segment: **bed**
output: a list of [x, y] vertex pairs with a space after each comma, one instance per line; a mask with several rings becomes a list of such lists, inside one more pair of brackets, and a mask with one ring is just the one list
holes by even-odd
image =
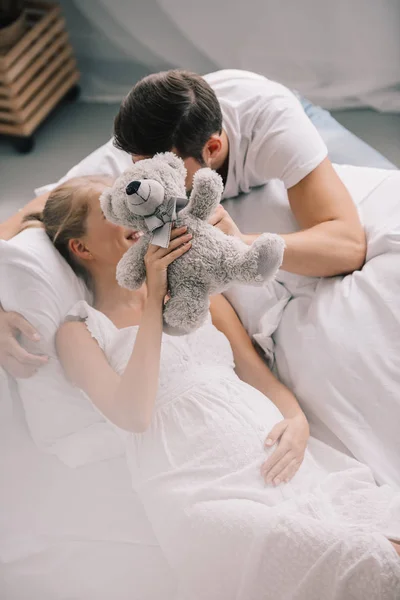
[[[400, 246], [400, 173], [389, 162], [338, 125], [326, 112], [304, 103], [328, 144], [330, 155], [340, 163], [353, 162], [381, 168], [371, 169], [352, 166], [336, 166], [353, 196], [368, 233], [368, 262], [363, 271], [348, 277], [323, 280], [293, 276], [281, 272], [276, 282], [265, 290], [261, 301], [257, 293], [237, 288], [229, 294], [244, 323], [284, 381], [291, 385], [309, 416], [315, 436], [371, 465], [378, 482], [400, 486], [400, 452], [393, 437], [400, 419], [400, 277], [398, 273]], [[74, 460], [65, 458], [65, 447], [51, 442], [42, 445], [48, 452], [39, 449], [32, 418], [33, 406], [27, 404], [29, 388], [35, 382], [19, 381], [19, 387], [0, 370], [0, 588], [0, 597], [9, 600], [151, 600], [174, 597], [174, 579], [147, 522], [143, 508], [132, 490], [124, 458], [121, 454], [71, 468]], [[244, 232], [262, 229], [284, 233], [296, 228], [287, 203], [278, 201], [280, 182], [274, 181], [242, 197], [226, 201], [225, 205]], [[75, 168], [109, 168], [117, 160], [109, 142]], [[379, 401], [382, 405], [382, 418], [373, 423], [379, 434], [385, 433], [385, 449], [379, 439], [370, 438], [372, 421]], [[0, 300], [6, 308], [9, 300], [2, 287]], [[19, 243], [22, 247], [30, 241], [21, 234]], [[348, 161], [342, 149], [347, 147], [350, 153]], [[0, 278], [4, 276], [0, 259]]]

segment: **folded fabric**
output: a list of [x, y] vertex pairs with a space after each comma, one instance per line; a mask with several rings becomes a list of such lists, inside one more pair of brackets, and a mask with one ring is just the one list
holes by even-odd
[[286, 309], [275, 335], [276, 361], [281, 378], [295, 393], [311, 422], [314, 436], [329, 429], [356, 458], [371, 467], [378, 482], [400, 487], [400, 451], [398, 425], [400, 421], [400, 214], [400, 173], [396, 171], [372, 171], [354, 168], [350, 178], [358, 188], [358, 193], [354, 193], [361, 218], [365, 226], [368, 244], [367, 259], [363, 269], [345, 277], [336, 277], [318, 280], [312, 289], [298, 288], [292, 289], [293, 297]]

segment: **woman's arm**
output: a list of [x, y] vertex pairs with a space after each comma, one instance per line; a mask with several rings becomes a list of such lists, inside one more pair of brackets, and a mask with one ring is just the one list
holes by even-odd
[[104, 354], [82, 323], [68, 322], [62, 325], [56, 336], [57, 351], [65, 371], [71, 382], [85, 391], [92, 401], [107, 418], [121, 428], [138, 433], [143, 432], [150, 426], [159, 382], [160, 354], [163, 321], [162, 314], [164, 299], [167, 292], [167, 268], [169, 264], [189, 250], [191, 245], [191, 234], [186, 234], [187, 226], [172, 230], [170, 246], [166, 249], [150, 245], [145, 258], [147, 277], [147, 296], [146, 303], [132, 353], [122, 377], [117, 375], [111, 368]]
[[309, 435], [309, 427], [305, 416], [292, 392], [276, 379], [256, 351], [247, 333], [229, 302], [222, 296], [214, 296], [211, 302], [211, 312], [214, 325], [228, 338], [233, 351], [237, 374], [242, 380], [256, 388], [269, 398], [277, 407], [285, 418], [276, 424], [269, 433], [265, 444], [267, 448], [278, 442], [277, 447], [264, 463], [261, 468], [261, 472], [267, 483], [273, 483], [277, 485], [292, 478], [297, 471], [303, 461]]
[[211, 297], [211, 312], [213, 323], [228, 339], [231, 345], [234, 356], [236, 373], [243, 381], [256, 388], [269, 398], [277, 407], [285, 418], [288, 418], [303, 414], [297, 400], [290, 390], [276, 378], [256, 351], [249, 336], [231, 305], [222, 295]]
[[45, 204], [50, 193], [45, 193], [31, 201], [23, 208], [3, 223], [0, 223], [0, 240], [9, 240], [18, 234], [24, 228], [23, 224], [23, 220], [26, 215], [37, 212], [42, 212]]
[[65, 372], [70, 381], [85, 392], [101, 412], [118, 427], [134, 432], [144, 432], [150, 423], [158, 386], [160, 351], [162, 328], [162, 302], [148, 298], [133, 350], [122, 378], [111, 368], [102, 350], [82, 322], [65, 322], [57, 332], [56, 341], [57, 352]]

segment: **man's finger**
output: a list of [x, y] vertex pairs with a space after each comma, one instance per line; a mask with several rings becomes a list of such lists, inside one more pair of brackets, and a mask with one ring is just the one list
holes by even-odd
[[40, 341], [40, 336], [34, 327], [21, 315], [17, 313], [13, 313], [12, 322], [12, 326], [14, 327], [30, 340], [35, 341]]
[[220, 222], [221, 220], [221, 219], [220, 215], [214, 215], [214, 214], [209, 218], [208, 223], [213, 226], [214, 226]]
[[8, 352], [11, 357], [19, 363], [23, 365], [28, 365], [38, 367], [45, 365], [48, 361], [48, 357], [44, 355], [35, 355], [28, 352], [18, 344], [17, 340], [13, 338], [10, 342], [10, 346]]
[[210, 217], [209, 216], [208, 222], [209, 224], [214, 226], [222, 220], [224, 216], [226, 211], [225, 210], [221, 205], [218, 205]]
[[32, 376], [36, 373], [38, 369], [37, 367], [24, 365], [20, 363], [10, 356], [8, 356], [4, 361], [2, 366], [10, 375], [16, 379], [24, 379], [28, 378]]

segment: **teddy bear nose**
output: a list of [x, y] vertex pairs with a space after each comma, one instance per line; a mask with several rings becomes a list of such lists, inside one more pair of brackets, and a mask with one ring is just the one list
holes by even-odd
[[132, 195], [137, 193], [140, 187], [141, 183], [140, 181], [133, 181], [129, 183], [126, 188], [126, 194], [128, 195]]

